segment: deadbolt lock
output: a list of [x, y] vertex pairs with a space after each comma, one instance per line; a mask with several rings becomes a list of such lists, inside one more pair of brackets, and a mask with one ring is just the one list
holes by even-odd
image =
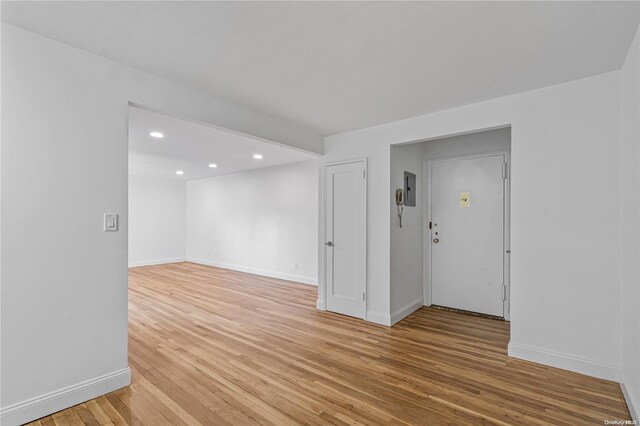
[[433, 241], [433, 243], [437, 243], [435, 244], [439, 243], [439, 239], [438, 238], [434, 238]]

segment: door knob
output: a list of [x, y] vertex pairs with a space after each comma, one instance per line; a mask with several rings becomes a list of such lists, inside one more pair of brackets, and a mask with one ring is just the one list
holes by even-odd
[[329, 241], [324, 244], [327, 246], [332, 247], [335, 245], [330, 241]]
[[435, 244], [439, 243], [439, 239], [438, 238], [434, 238], [433, 241], [433, 243], [437, 243]]

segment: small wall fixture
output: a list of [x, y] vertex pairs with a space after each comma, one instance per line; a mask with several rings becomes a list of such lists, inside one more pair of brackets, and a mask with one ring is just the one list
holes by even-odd
[[405, 199], [404, 206], [415, 207], [416, 205], [416, 175], [412, 173], [405, 171], [404, 174], [404, 185]]
[[150, 131], [150, 136], [154, 138], [158, 138], [159, 139], [164, 137], [164, 134], [160, 132], [156, 131], [152, 131], [151, 133]]
[[253, 157], [255, 159], [261, 159], [264, 157], [260, 154], [254, 154]]
[[395, 194], [395, 200], [397, 207], [397, 211], [399, 227], [402, 228], [402, 216], [405, 203], [405, 192], [403, 188], [397, 188]]
[[217, 168], [217, 164], [213, 163], [211, 163], [207, 166], [209, 166], [209, 168]]
[[176, 173], [178, 175], [184, 175], [184, 171], [180, 170], [177, 170]]

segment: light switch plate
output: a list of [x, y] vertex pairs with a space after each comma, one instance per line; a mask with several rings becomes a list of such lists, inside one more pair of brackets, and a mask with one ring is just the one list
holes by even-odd
[[104, 216], [104, 231], [108, 232], [113, 231], [118, 231], [118, 214], [114, 213], [105, 213]]

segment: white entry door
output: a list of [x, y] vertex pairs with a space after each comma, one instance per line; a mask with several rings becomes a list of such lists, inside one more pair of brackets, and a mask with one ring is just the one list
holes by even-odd
[[432, 161], [430, 179], [431, 214], [430, 218], [431, 252], [431, 288], [432, 304], [496, 316], [504, 317], [504, 299], [506, 290], [504, 286], [504, 229], [506, 161], [505, 154], [477, 157]]
[[364, 160], [348, 163], [326, 166], [326, 237], [325, 241], [326, 259], [326, 282], [327, 310], [364, 319], [366, 308], [365, 295], [366, 281], [366, 172]]

